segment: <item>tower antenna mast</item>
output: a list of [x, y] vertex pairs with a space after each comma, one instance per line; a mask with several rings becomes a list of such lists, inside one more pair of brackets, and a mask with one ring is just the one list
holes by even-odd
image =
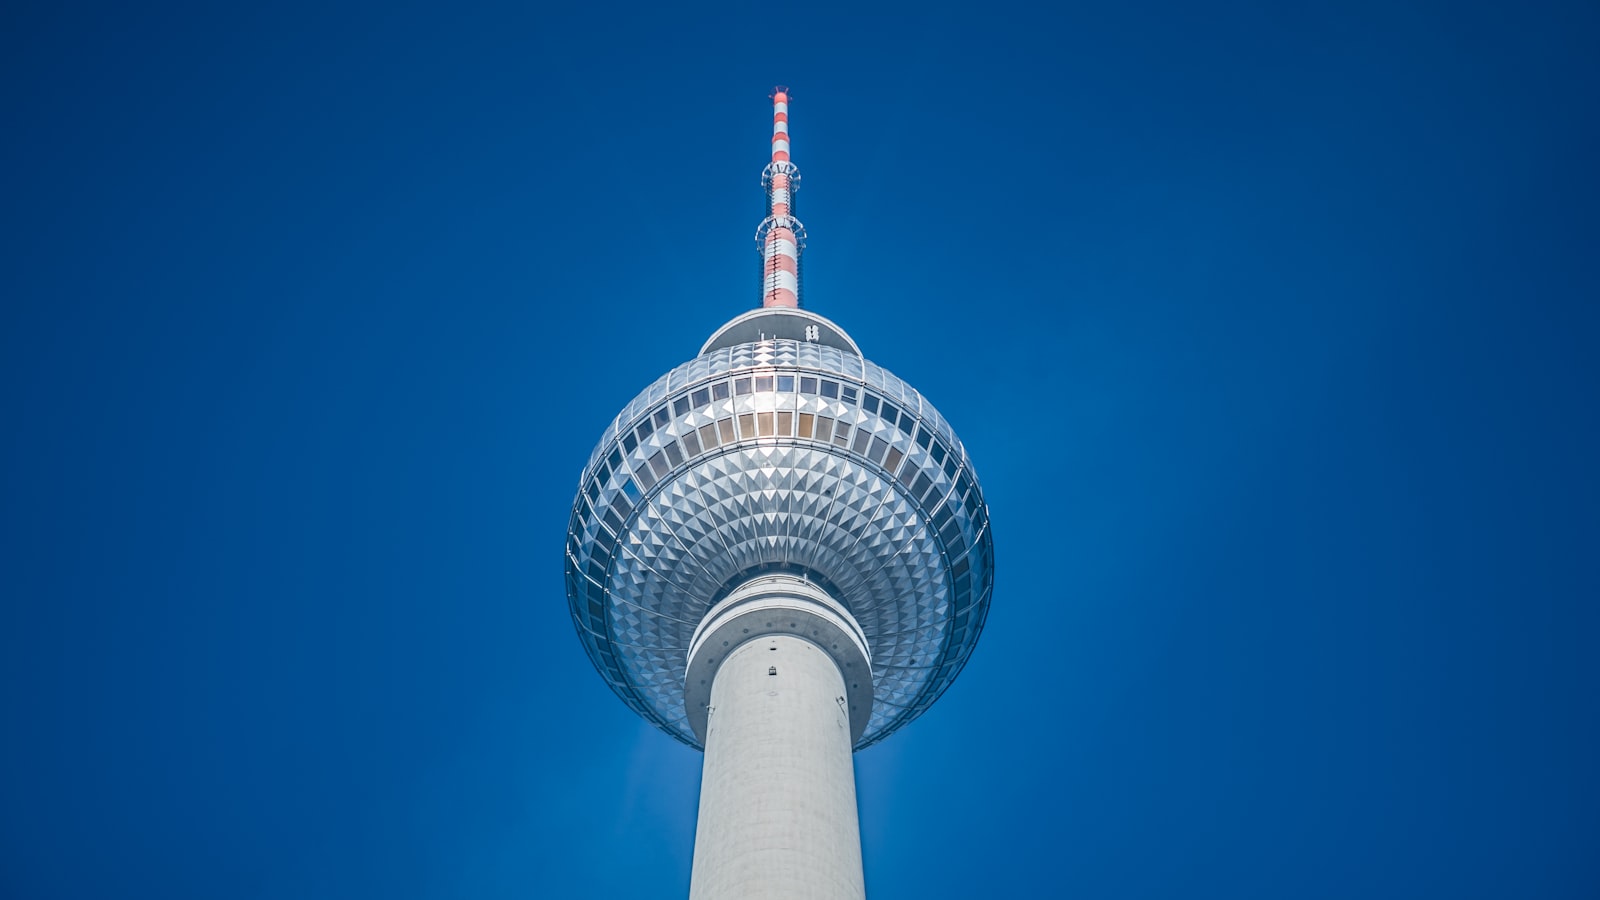
[[762, 171], [762, 184], [768, 196], [768, 215], [757, 228], [755, 239], [763, 258], [763, 286], [762, 307], [800, 307], [799, 260], [805, 244], [805, 228], [793, 215], [793, 195], [800, 183], [799, 170], [790, 159], [788, 124], [789, 89], [778, 85], [772, 95], [774, 111], [770, 161]]

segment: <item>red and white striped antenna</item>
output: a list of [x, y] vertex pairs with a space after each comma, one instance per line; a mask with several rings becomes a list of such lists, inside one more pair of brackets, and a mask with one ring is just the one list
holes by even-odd
[[779, 85], [772, 95], [774, 109], [771, 160], [762, 173], [762, 184], [768, 195], [768, 214], [756, 231], [756, 241], [763, 258], [763, 307], [799, 307], [800, 301], [799, 259], [805, 244], [805, 229], [793, 215], [793, 194], [798, 189], [800, 177], [797, 167], [790, 161], [788, 125], [788, 88]]

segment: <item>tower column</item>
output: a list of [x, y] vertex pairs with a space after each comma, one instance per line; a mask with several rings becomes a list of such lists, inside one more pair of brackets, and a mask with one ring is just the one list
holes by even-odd
[[852, 748], [870, 706], [871, 680], [864, 639], [850, 614], [815, 586], [785, 575], [758, 579], [713, 608], [698, 630], [690, 655], [687, 700], [701, 699], [703, 707], [690, 719], [706, 747], [689, 900], [865, 900]]

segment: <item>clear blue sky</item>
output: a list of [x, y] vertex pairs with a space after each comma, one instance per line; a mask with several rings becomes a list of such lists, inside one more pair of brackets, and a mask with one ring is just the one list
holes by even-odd
[[810, 228], [805, 300], [936, 403], [969, 445], [993, 511], [999, 569], [991, 619], [967, 670], [929, 715], [857, 759], [867, 882], [873, 900], [994, 896], [1105, 898], [1584, 897], [1600, 896], [1600, 499], [1596, 340], [1600, 335], [1600, 21], [1593, 3], [1114, 4], [441, 6], [390, 4], [16, 4], [0, 12], [0, 413], [0, 894], [9, 897], [685, 897], [700, 756], [636, 720], [589, 668], [567, 617], [559, 556], [573, 489], [593, 441], [626, 400], [759, 296], [756, 248], [772, 84], [790, 84], [799, 213]]

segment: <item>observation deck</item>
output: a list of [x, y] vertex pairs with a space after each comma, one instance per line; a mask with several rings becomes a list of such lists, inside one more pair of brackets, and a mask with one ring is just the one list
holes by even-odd
[[628, 706], [680, 741], [702, 748], [693, 719], [704, 722], [704, 710], [686, 709], [686, 668], [698, 628], [717, 604], [761, 576], [785, 575], [814, 585], [843, 608], [868, 644], [871, 692], [850, 693], [853, 747], [873, 745], [928, 709], [952, 682], [973, 650], [985, 618], [993, 583], [993, 550], [988, 511], [966, 450], [944, 418], [910, 385], [862, 356], [854, 341], [830, 321], [798, 307], [754, 310], [723, 325], [695, 357], [664, 374], [629, 403], [604, 432], [580, 478], [565, 549], [565, 576], [571, 616], [595, 667]]

